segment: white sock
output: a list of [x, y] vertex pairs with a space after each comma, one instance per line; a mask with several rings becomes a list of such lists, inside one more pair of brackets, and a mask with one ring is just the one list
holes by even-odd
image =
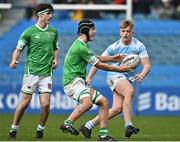
[[13, 129], [19, 129], [19, 126], [17, 125], [12, 124], [11, 127]]
[[18, 131], [19, 127], [20, 126], [12, 124], [11, 126], [11, 130], [9, 131]]
[[45, 128], [46, 127], [39, 124], [37, 127], [38, 132], [39, 131], [43, 131]]
[[133, 126], [133, 124], [130, 120], [129, 122], [125, 123], [125, 128], [129, 126]]
[[93, 121], [88, 121], [85, 125], [86, 128], [91, 129], [95, 127], [93, 123], [91, 122]]

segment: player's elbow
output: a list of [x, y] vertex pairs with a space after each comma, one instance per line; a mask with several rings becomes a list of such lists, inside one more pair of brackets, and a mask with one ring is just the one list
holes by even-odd
[[151, 67], [151, 65], [150, 64], [146, 64], [145, 66], [144, 64], [144, 69], [145, 69], [147, 73], [146, 74], [150, 73]]
[[99, 69], [106, 70], [107, 70], [106, 65], [105, 67], [105, 63], [103, 63], [100, 61], [98, 61], [94, 66]]
[[151, 69], [151, 65], [149, 64], [147, 64], [146, 67], [148, 71], [149, 73]]

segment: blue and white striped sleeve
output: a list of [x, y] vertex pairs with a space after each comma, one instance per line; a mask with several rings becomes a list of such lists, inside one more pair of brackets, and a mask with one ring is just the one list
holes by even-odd
[[147, 57], [148, 57], [148, 54], [146, 49], [144, 45], [142, 44], [139, 48], [139, 54], [140, 58]]

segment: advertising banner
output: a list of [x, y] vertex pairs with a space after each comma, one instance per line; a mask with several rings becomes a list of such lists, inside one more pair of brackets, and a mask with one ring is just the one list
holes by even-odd
[[[137, 88], [136, 86], [136, 91], [133, 100], [133, 115], [180, 115], [180, 88], [170, 87], [145, 87]], [[0, 113], [14, 113], [15, 110], [22, 95], [21, 94], [21, 85], [14, 86], [10, 85], [1, 85], [0, 88]], [[77, 106], [77, 102], [72, 99], [66, 95], [65, 95], [62, 87], [60, 86], [54, 86], [53, 93], [51, 97], [51, 113], [62, 114], [68, 114]], [[30, 104], [26, 111], [26, 113], [39, 113], [40, 111], [39, 94], [33, 94], [33, 96]], [[109, 104], [110, 108], [112, 104], [112, 93], [108, 87], [106, 86], [95, 86], [95, 89], [101, 92], [108, 100], [110, 105]], [[98, 108], [95, 104], [94, 106], [91, 110], [87, 112], [89, 114], [96, 113], [98, 112]]]
[[142, 87], [144, 88], [139, 88], [139, 95], [137, 95], [137, 109], [136, 114], [139, 115], [180, 115], [180, 87]]

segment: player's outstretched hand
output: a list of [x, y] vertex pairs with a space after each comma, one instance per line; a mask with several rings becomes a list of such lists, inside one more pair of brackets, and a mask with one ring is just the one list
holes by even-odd
[[142, 74], [136, 74], [134, 78], [135, 78], [135, 79], [140, 85], [142, 83], [144, 79], [144, 75]]
[[86, 85], [88, 85], [89, 86], [91, 82], [91, 80], [88, 76], [85, 81]]
[[135, 69], [133, 67], [129, 67], [122, 65], [119, 66], [120, 72], [125, 72]]
[[58, 65], [58, 61], [57, 60], [53, 60], [52, 63], [52, 68], [55, 69], [56, 69]]
[[114, 57], [115, 61], [121, 61], [127, 56], [125, 55], [115, 55]]
[[18, 61], [16, 60], [12, 60], [9, 66], [10, 68], [15, 69], [17, 64], [18, 64]]

